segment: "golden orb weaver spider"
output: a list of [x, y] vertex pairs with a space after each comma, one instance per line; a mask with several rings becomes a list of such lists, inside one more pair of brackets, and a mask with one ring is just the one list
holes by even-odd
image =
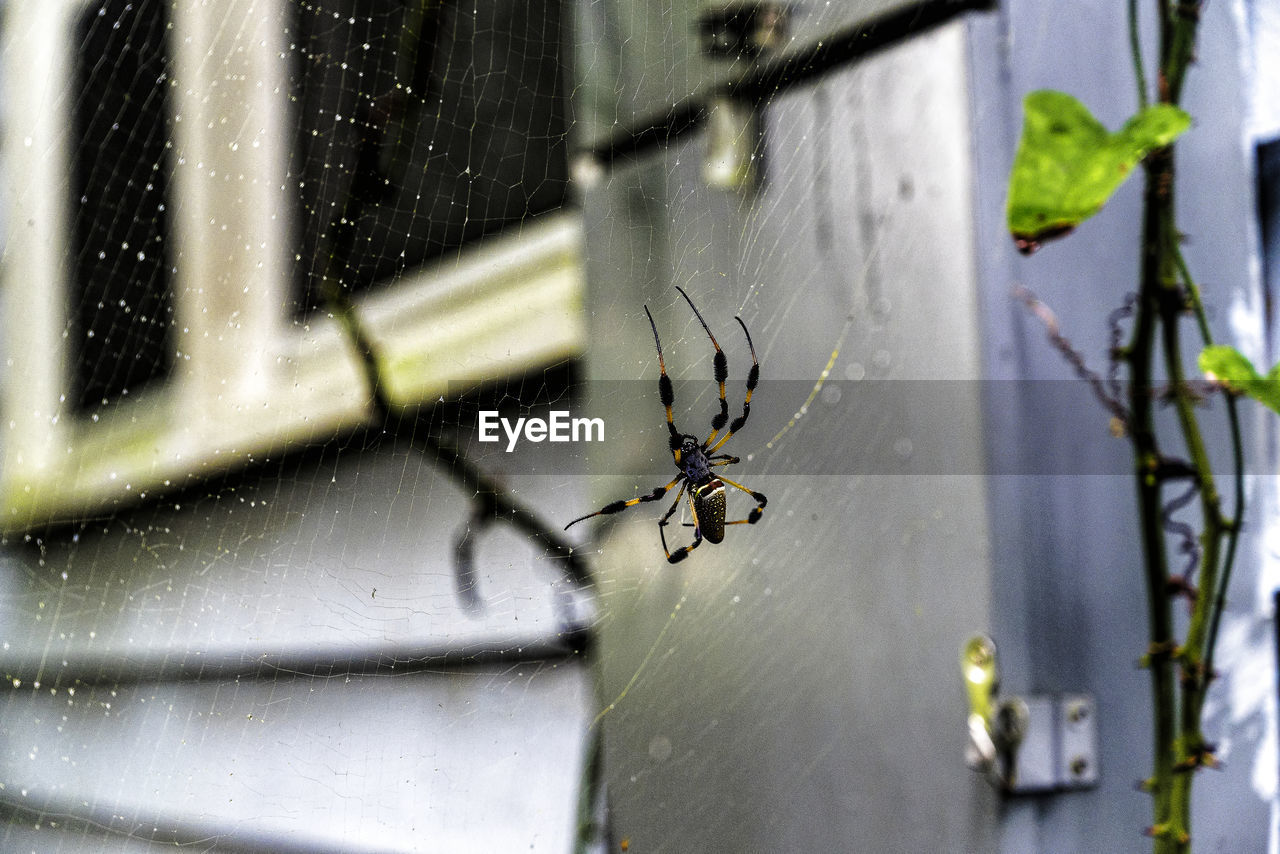
[[[696, 435], [679, 433], [673, 421], [674, 387], [667, 374], [661, 345], [655, 323], [646, 305], [645, 311], [653, 331], [660, 369], [659, 391], [669, 432], [669, 446], [679, 472], [673, 480], [640, 497], [612, 502], [601, 509], [573, 520], [565, 528], [595, 516], [613, 514], [641, 503], [659, 500], [678, 484], [680, 488], [672, 505], [658, 523], [663, 548], [670, 563], [680, 562], [704, 540], [714, 544], [723, 541], [726, 525], [753, 524], [760, 519], [767, 504], [766, 496], [713, 472], [714, 468], [739, 463], [739, 458], [719, 451], [746, 422], [750, 413], [750, 403], [759, 379], [759, 364], [749, 332], [740, 317], [735, 317], [747, 339], [753, 362], [747, 378], [742, 414], [728, 425], [728, 431], [717, 440], [729, 419], [725, 390], [728, 373], [727, 359], [707, 324], [689, 296], [677, 286], [678, 290], [690, 306], [715, 348], [713, 363], [714, 379], [718, 385], [720, 410], [712, 419], [712, 432], [705, 441], [699, 442]], [[665, 528], [688, 488], [694, 538], [692, 543], [671, 553], [665, 539]], [[758, 503], [744, 519], [726, 521], [726, 484], [747, 493]]]

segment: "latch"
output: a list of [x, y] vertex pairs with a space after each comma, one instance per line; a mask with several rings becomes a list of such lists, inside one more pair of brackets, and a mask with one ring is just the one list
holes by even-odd
[[[729, 94], [716, 94], [707, 104], [707, 148], [703, 162], [703, 177], [708, 185], [725, 189], [737, 190], [753, 188], [759, 177], [759, 158], [762, 151], [760, 123], [755, 102]], [[746, 63], [741, 74], [761, 57], [775, 50], [784, 42], [789, 22], [789, 9], [785, 4], [766, 0], [731, 0], [711, 4], [700, 18], [703, 51], [709, 56], [730, 62], [742, 61]]]
[[995, 785], [1007, 793], [1016, 794], [1087, 788], [1098, 783], [1096, 705], [1091, 695], [1079, 693], [998, 698], [999, 678], [995, 644], [985, 636], [974, 636], [964, 645], [960, 662], [969, 700], [968, 739], [965, 756], [967, 766], [984, 774]]

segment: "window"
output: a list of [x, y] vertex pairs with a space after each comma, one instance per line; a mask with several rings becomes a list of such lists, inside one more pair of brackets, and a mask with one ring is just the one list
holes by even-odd
[[[501, 8], [466, 10], [423, 4], [425, 20], [412, 21], [401, 3], [194, 2], [53, 0], [7, 8], [3, 54], [8, 237], [3, 270], [7, 373], [0, 517], [10, 530], [126, 502], [360, 425], [368, 405], [359, 367], [333, 321], [318, 306], [316, 279], [329, 272], [355, 293], [359, 310], [380, 343], [396, 401], [410, 403], [563, 360], [581, 350], [579, 215], [566, 205], [566, 88], [555, 4], [535, 3], [498, 24]], [[364, 205], [358, 221], [344, 221], [344, 204], [355, 198]]]

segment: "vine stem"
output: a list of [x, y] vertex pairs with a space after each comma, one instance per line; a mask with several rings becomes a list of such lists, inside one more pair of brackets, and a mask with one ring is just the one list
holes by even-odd
[[1156, 854], [1171, 854], [1179, 849], [1173, 846], [1173, 820], [1174, 758], [1171, 749], [1175, 737], [1177, 700], [1172, 675], [1172, 652], [1175, 647], [1167, 552], [1162, 520], [1160, 453], [1153, 418], [1153, 362], [1161, 296], [1161, 260], [1163, 255], [1159, 247], [1161, 208], [1158, 197], [1164, 173], [1172, 164], [1165, 161], [1166, 152], [1157, 152], [1143, 165], [1146, 173], [1140, 287], [1131, 342], [1126, 352], [1130, 373], [1130, 439], [1134, 448], [1139, 517], [1147, 593], [1149, 644], [1146, 659], [1151, 677], [1154, 719], [1153, 736], [1154, 773], [1147, 785], [1153, 797], [1153, 823], [1151, 829]]
[[1139, 106], [1144, 109], [1149, 103], [1144, 63], [1141, 46], [1137, 4], [1138, 0], [1128, 0], [1128, 28], [1130, 43], [1130, 49], [1133, 63]]
[[[1191, 849], [1191, 788], [1195, 770], [1212, 760], [1199, 723], [1211, 677], [1214, 648], [1244, 508], [1243, 455], [1236, 401], [1228, 397], [1227, 410], [1234, 469], [1234, 517], [1225, 516], [1196, 410], [1197, 401], [1186, 379], [1179, 325], [1188, 311], [1194, 314], [1203, 344], [1213, 343], [1198, 288], [1181, 253], [1174, 198], [1175, 156], [1172, 145], [1153, 153], [1145, 163], [1140, 285], [1132, 342], [1126, 353], [1130, 371], [1131, 439], [1134, 449], [1149, 617], [1149, 650], [1154, 712], [1154, 774], [1148, 784], [1153, 796], [1153, 823], [1150, 832], [1156, 854], [1184, 854]], [[1163, 461], [1152, 414], [1157, 335], [1182, 443], [1189, 460], [1193, 488], [1200, 503], [1202, 564], [1198, 592], [1189, 579], [1180, 579], [1193, 604], [1184, 641], [1179, 644], [1173, 632], [1172, 607], [1177, 587], [1170, 573], [1164, 531], [1160, 523]], [[1193, 54], [1201, 4], [1192, 0], [1156, 0], [1159, 40], [1156, 100], [1177, 106]], [[1129, 33], [1141, 107], [1148, 103], [1135, 1], [1129, 0]]]
[[[1232, 452], [1233, 518], [1226, 520], [1226, 548], [1220, 576], [1215, 589], [1211, 588], [1206, 592], [1214, 598], [1205, 647], [1204, 666], [1207, 679], [1212, 679], [1214, 656], [1220, 619], [1225, 603], [1225, 596], [1234, 563], [1245, 505], [1243, 444], [1236, 396], [1227, 393], [1225, 397], [1229, 433]], [[1190, 301], [1204, 345], [1211, 346], [1214, 342], [1208, 323], [1199, 288], [1191, 274], [1182, 253], [1178, 250], [1175, 259]]]

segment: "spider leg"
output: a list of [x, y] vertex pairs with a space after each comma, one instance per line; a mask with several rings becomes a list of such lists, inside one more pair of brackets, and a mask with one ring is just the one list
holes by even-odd
[[719, 413], [713, 418], [712, 423], [713, 432], [707, 442], [703, 443], [705, 447], [711, 442], [729, 420], [725, 386], [728, 374], [727, 360], [721, 348], [704, 319], [686, 292], [677, 285], [676, 288], [689, 304], [711, 341], [715, 349], [715, 355], [713, 361], [714, 378], [718, 385], [720, 409]]
[[742, 328], [747, 339], [753, 360], [753, 364], [748, 374], [746, 385], [746, 393], [744, 401], [742, 415], [730, 423], [728, 432], [713, 445], [709, 444], [715, 439], [715, 431], [708, 439], [704, 446], [709, 454], [718, 451], [729, 439], [736, 432], [745, 424], [749, 416], [751, 399], [759, 380], [759, 364], [749, 332], [745, 324], [740, 317], [734, 317]]
[[665, 527], [679, 505], [685, 491], [685, 487], [683, 483], [675, 501], [658, 524], [663, 547], [669, 563], [677, 563], [684, 559], [693, 549], [700, 545], [703, 539], [700, 529], [697, 523], [697, 515], [691, 494], [688, 499], [694, 521], [694, 539], [692, 543], [671, 552], [665, 540]]
[[[656, 488], [646, 495], [627, 500], [620, 500], [610, 503], [600, 510], [580, 517], [572, 521], [565, 526], [565, 530], [577, 523], [596, 516], [612, 514], [644, 502], [654, 501], [660, 499], [674, 486], [683, 479], [685, 475], [681, 474], [667, 484]], [[682, 484], [681, 493], [685, 489]]]
[[757, 502], [757, 506], [751, 511], [745, 519], [736, 521], [726, 522], [726, 524], [755, 524], [761, 517], [767, 504], [767, 497], [763, 494], [752, 490], [723, 476], [719, 476], [719, 480], [725, 483], [747, 493]]
[[740, 463], [740, 458], [728, 455], [720, 455], [715, 457], [709, 458], [715, 461], [709, 463], [710, 468], [711, 467], [735, 464]]
[[674, 425], [673, 416], [674, 390], [673, 385], [666, 371], [662, 348], [653, 318], [646, 305], [644, 309], [649, 320], [655, 340], [660, 369], [659, 389], [661, 400], [665, 409], [666, 422], [669, 432], [669, 446], [677, 466], [681, 464], [681, 449], [682, 439], [681, 435]]

